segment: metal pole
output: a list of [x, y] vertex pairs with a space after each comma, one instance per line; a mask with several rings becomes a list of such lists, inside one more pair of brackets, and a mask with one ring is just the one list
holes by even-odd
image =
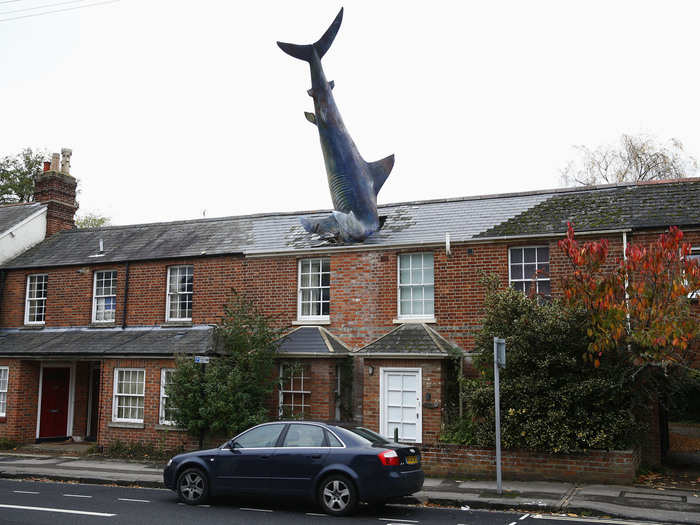
[[498, 354], [496, 338], [494, 338], [494, 384], [495, 406], [496, 454], [497, 491], [498, 495], [502, 495], [502, 483], [501, 460], [500, 409], [499, 375]]

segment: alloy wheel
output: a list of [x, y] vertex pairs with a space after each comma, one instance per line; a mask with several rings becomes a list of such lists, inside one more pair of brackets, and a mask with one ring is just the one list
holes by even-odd
[[180, 492], [185, 500], [189, 502], [195, 502], [201, 499], [206, 490], [205, 480], [199, 472], [195, 471], [188, 471], [180, 479]]
[[349, 488], [344, 481], [337, 479], [332, 479], [324, 486], [323, 493], [323, 499], [326, 507], [334, 512], [341, 513], [346, 510], [351, 500], [351, 493]]

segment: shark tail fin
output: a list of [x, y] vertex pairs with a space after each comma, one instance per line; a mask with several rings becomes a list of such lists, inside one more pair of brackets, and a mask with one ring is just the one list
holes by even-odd
[[394, 167], [394, 156], [393, 154], [385, 158], [374, 162], [368, 163], [373, 180], [373, 187], [376, 196]]
[[280, 42], [278, 40], [277, 44], [284, 52], [295, 58], [309, 62], [312, 60], [314, 49], [319, 59], [323, 57], [330, 47], [341, 25], [343, 14], [343, 8], [341, 8], [338, 14], [330, 26], [318, 41], [313, 44], [306, 45], [302, 45]]

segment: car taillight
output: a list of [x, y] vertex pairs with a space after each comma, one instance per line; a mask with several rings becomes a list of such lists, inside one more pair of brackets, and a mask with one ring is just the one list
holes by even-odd
[[379, 459], [384, 466], [397, 466], [401, 463], [398, 454], [393, 450], [386, 450], [378, 454]]

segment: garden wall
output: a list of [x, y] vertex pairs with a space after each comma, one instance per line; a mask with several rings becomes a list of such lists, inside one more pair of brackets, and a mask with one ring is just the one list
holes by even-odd
[[[579, 481], [602, 483], [630, 483], [635, 479], [637, 470], [640, 464], [640, 455], [638, 451], [631, 450], [619, 451], [589, 451], [584, 453], [567, 455], [555, 455], [524, 451], [503, 450], [502, 455], [502, 471], [504, 479]], [[496, 476], [495, 449], [480, 449], [451, 444], [421, 445], [423, 469], [427, 477], [472, 477], [483, 478]]]

